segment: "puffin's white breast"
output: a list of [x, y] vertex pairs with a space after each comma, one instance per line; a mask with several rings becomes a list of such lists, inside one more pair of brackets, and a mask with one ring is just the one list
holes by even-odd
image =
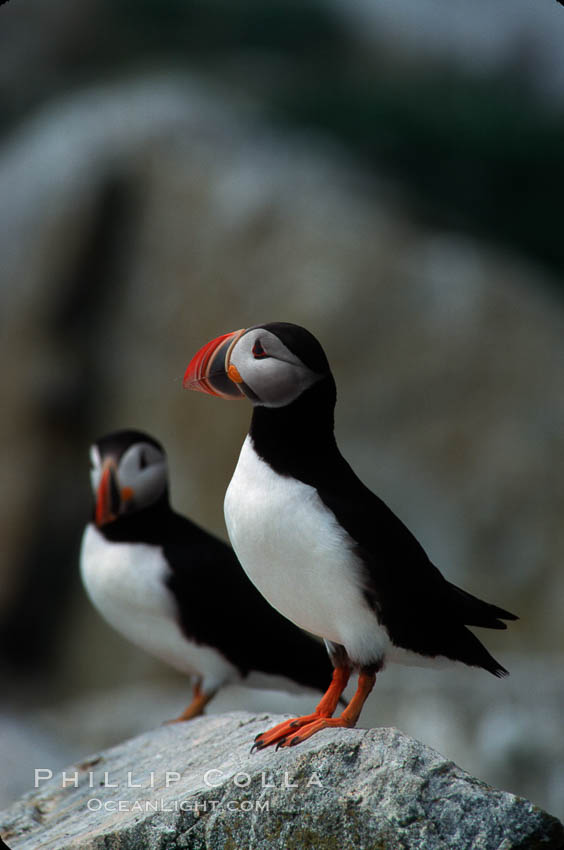
[[171, 570], [160, 547], [141, 543], [117, 543], [106, 540], [93, 524], [89, 524], [83, 536], [80, 560], [81, 575], [86, 590], [92, 602], [108, 623], [132, 642], [183, 672], [204, 676], [204, 685], [218, 685], [225, 681], [239, 678], [237, 670], [216, 650], [211, 647], [196, 644], [184, 635], [179, 625], [176, 602], [165, 581]]
[[387, 634], [366, 602], [360, 585], [361, 575], [360, 565], [353, 550], [354, 543], [322, 501], [314, 488], [294, 478], [279, 475], [257, 455], [249, 435], [242, 448], [239, 461], [225, 497], [225, 519], [231, 542], [244, 569], [258, 589], [277, 610], [302, 628], [327, 639], [345, 646], [351, 658], [360, 663], [369, 663], [384, 656], [389, 645]]

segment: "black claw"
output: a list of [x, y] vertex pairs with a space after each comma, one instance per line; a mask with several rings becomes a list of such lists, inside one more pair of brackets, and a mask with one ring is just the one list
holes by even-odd
[[276, 747], [276, 751], [284, 745], [286, 741], [286, 737], [284, 737], [277, 743]]
[[294, 728], [298, 726], [299, 725], [296, 719], [289, 724], [290, 726], [290, 728]]
[[260, 739], [264, 733], [259, 733], [259, 735], [258, 733], [256, 737], [255, 735], [255, 742], [258, 741], [259, 737]]
[[299, 736], [294, 736], [290, 742], [289, 746], [295, 746], [300, 743], [301, 739]]

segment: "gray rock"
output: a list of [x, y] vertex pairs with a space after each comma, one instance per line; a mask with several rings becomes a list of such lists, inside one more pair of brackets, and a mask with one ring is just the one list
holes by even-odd
[[187, 725], [164, 726], [123, 743], [45, 779], [39, 774], [37, 786], [0, 817], [2, 835], [14, 850], [81, 848], [89, 850], [142, 848], [164, 850], [187, 848], [339, 848], [391, 848], [464, 848], [502, 850], [564, 847], [564, 828], [560, 822], [526, 800], [495, 789], [468, 774], [436, 752], [393, 728], [366, 730], [327, 730], [295, 749], [249, 753], [254, 736], [279, 719], [239, 712], [195, 720]]

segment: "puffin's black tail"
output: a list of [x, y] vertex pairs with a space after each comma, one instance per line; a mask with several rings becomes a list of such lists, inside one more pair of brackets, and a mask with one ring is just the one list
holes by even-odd
[[467, 665], [479, 667], [500, 678], [506, 677], [510, 673], [496, 660], [474, 634], [464, 626], [459, 627], [449, 635], [448, 649], [444, 654]]
[[466, 625], [495, 629], [507, 629], [507, 624], [502, 620], [518, 620], [517, 616], [495, 605], [483, 601], [451, 583], [447, 582], [451, 595], [452, 602], [456, 607], [456, 611], [462, 622]]
[[449, 643], [451, 654], [447, 657], [452, 657], [472, 666], [478, 666], [500, 678], [508, 675], [508, 671], [501, 665], [497, 661], [480, 641], [466, 626], [474, 626], [493, 629], [507, 629], [507, 624], [502, 620], [518, 620], [517, 616], [497, 606], [479, 599], [466, 591], [447, 581], [447, 597], [445, 601], [456, 625], [451, 633]]

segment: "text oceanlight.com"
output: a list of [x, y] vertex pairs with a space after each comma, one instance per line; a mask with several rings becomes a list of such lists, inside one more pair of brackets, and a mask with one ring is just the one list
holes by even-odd
[[87, 803], [88, 811], [125, 812], [137, 812], [141, 813], [162, 812], [192, 812], [198, 814], [213, 812], [224, 809], [229, 811], [254, 812], [269, 812], [270, 800], [226, 800], [167, 800], [163, 799], [139, 800], [112, 799], [103, 801], [99, 798], [90, 798]]

